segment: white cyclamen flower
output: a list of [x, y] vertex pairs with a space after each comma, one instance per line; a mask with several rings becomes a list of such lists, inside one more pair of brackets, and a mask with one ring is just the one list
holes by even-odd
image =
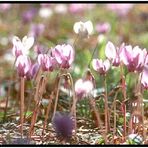
[[91, 21], [83, 22], [79, 21], [81, 22], [76, 22], [73, 27], [73, 29], [75, 33], [80, 35], [82, 37], [87, 37], [93, 33], [93, 25]]

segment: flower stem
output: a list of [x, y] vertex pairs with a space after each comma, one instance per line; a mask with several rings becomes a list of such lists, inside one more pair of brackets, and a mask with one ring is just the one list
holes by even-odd
[[[140, 99], [140, 104], [141, 104], [142, 126], [143, 127], [143, 141], [145, 141], [146, 139], [145, 125], [144, 125], [144, 102], [143, 102], [142, 87], [141, 87], [141, 77], [142, 77], [142, 74], [139, 74], [139, 78], [138, 77], [137, 92], [138, 92], [138, 98]], [[140, 98], [139, 98], [140, 97]]]
[[71, 85], [73, 97], [73, 103], [72, 107], [71, 112], [74, 116], [75, 122], [75, 135], [77, 131], [77, 125], [76, 112], [76, 107], [77, 99], [75, 93], [73, 81], [72, 77], [70, 73], [66, 74], [68, 75], [71, 82]]
[[24, 117], [23, 112], [24, 114], [24, 87], [25, 81], [24, 77], [21, 77], [21, 92], [20, 90], [21, 95], [20, 108], [20, 124], [21, 124], [20, 128], [21, 134], [21, 139], [23, 136], [23, 127]]
[[38, 99], [36, 103], [36, 107], [35, 108], [32, 116], [31, 125], [29, 131], [29, 137], [30, 139], [34, 131], [34, 126], [36, 122], [38, 114], [40, 104], [43, 93], [45, 89], [47, 78], [47, 76], [42, 77], [41, 75], [39, 83], [39, 88], [38, 88], [35, 90], [39, 92], [37, 92]]
[[52, 95], [51, 93], [51, 98], [49, 100], [48, 106], [46, 111], [44, 123], [42, 133], [42, 135], [44, 135], [44, 131], [46, 127], [47, 122], [50, 110], [52, 102]]
[[116, 99], [118, 94], [118, 90], [115, 95], [113, 104], [114, 110], [114, 123], [113, 136], [113, 143], [114, 145], [114, 140], [116, 133]]
[[108, 107], [108, 102], [107, 89], [106, 78], [106, 74], [104, 77], [104, 83], [105, 93], [104, 97], [105, 103], [105, 142], [107, 145], [107, 135], [110, 129], [109, 124], [109, 120]]
[[90, 105], [91, 105], [96, 117], [97, 122], [97, 126], [101, 128], [102, 130], [102, 125], [101, 127], [102, 122], [100, 118], [100, 114], [96, 107], [96, 103], [94, 99], [92, 98], [90, 98], [89, 101], [90, 101]]
[[11, 87], [11, 83], [13, 76], [14, 72], [14, 68], [16, 61], [16, 57], [12, 67], [12, 76], [11, 74], [10, 79], [8, 85], [8, 90], [6, 100], [6, 105], [4, 110], [3, 123], [5, 121], [7, 114], [8, 103], [10, 94]]
[[55, 103], [54, 107], [53, 116], [52, 118], [55, 116], [57, 105], [59, 93], [60, 87], [61, 76], [57, 76], [58, 82], [57, 90], [56, 95]]
[[123, 113], [124, 123], [123, 127], [124, 133], [123, 132], [124, 137], [124, 141], [125, 141], [126, 133], [126, 106], [125, 102], [126, 98], [126, 85], [125, 78], [123, 72], [123, 65], [122, 62], [120, 66], [121, 74], [120, 72], [121, 78], [122, 91], [123, 97]]

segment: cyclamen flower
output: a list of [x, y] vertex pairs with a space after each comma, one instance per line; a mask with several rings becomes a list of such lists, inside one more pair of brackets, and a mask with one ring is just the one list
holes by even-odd
[[35, 16], [37, 12], [38, 11], [34, 8], [30, 8], [32, 9], [27, 10], [22, 13], [22, 19], [23, 23], [28, 23], [32, 21]]
[[33, 79], [31, 78], [35, 78], [34, 77], [37, 73], [37, 72], [39, 69], [39, 65], [40, 64], [36, 63], [31, 66], [29, 71], [27, 72], [26, 77], [28, 80]]
[[54, 117], [53, 118], [52, 123], [56, 132], [57, 136], [66, 140], [68, 140], [72, 135], [72, 131], [74, 128], [74, 121], [71, 115], [64, 113], [56, 112]]
[[53, 58], [54, 56], [56, 60], [62, 69], [63, 68], [68, 69], [71, 65], [74, 60], [74, 50], [71, 45], [67, 44], [69, 45], [62, 44], [64, 45], [57, 45], [54, 49], [53, 47], [52, 52], [51, 54]]
[[91, 81], [87, 80], [84, 80], [80, 79], [76, 81], [75, 86], [75, 90], [77, 97], [81, 99], [82, 98], [86, 96], [86, 95], [92, 91], [93, 87], [93, 83]]
[[31, 63], [30, 58], [29, 58], [25, 55], [20, 55], [17, 59], [15, 65], [17, 68], [18, 73], [20, 77], [22, 77], [26, 76], [26, 75], [29, 71], [31, 67]]
[[98, 72], [102, 75], [106, 74], [110, 67], [110, 63], [108, 59], [107, 59], [104, 61], [101, 60], [103, 59], [93, 59], [92, 64], [94, 70]]
[[141, 82], [142, 86], [146, 89], [148, 89], [148, 54], [146, 57], [144, 68], [142, 72]]
[[45, 28], [44, 24], [32, 24], [29, 32], [29, 35], [34, 37], [38, 37], [39, 36], [44, 32]]
[[93, 25], [91, 21], [84, 22], [86, 23], [79, 21], [81, 22], [76, 22], [73, 27], [73, 29], [75, 33], [80, 35], [82, 37], [87, 37], [93, 33]]
[[34, 47], [34, 51], [37, 55], [41, 54], [46, 53], [46, 49], [47, 50], [45, 46], [44, 48], [44, 46], [40, 44], [36, 44]]
[[50, 7], [46, 6], [45, 8], [44, 6], [40, 8], [39, 11], [39, 16], [46, 19], [47, 18], [51, 17], [53, 13], [53, 11]]
[[107, 4], [107, 8], [113, 11], [120, 16], [126, 16], [130, 10], [133, 6], [133, 4]]
[[28, 36], [23, 37], [22, 41], [16, 36], [14, 36], [12, 43], [13, 41], [13, 47], [12, 52], [15, 57], [18, 57], [20, 55], [27, 55], [29, 53], [29, 49], [33, 46], [34, 42], [34, 38], [32, 37], [26, 37]]
[[52, 57], [50, 57], [46, 54], [39, 54], [38, 57], [38, 61], [39, 65], [41, 65], [43, 71], [53, 71], [55, 64], [55, 59]]
[[95, 7], [95, 4], [70, 4], [69, 6], [69, 10], [70, 12], [75, 14], [76, 13], [80, 13], [86, 10], [89, 10]]
[[122, 49], [121, 55], [120, 53], [120, 57], [123, 62], [127, 67], [129, 71], [129, 72], [133, 72], [136, 71], [141, 72], [143, 70], [144, 64], [145, 59], [147, 51], [146, 50], [146, 49], [141, 50], [138, 46], [135, 46], [132, 50], [132, 46], [130, 45], [126, 46]]
[[113, 66], [119, 66], [120, 62], [120, 55], [122, 48], [123, 45], [121, 45], [121, 47], [117, 49], [117, 47], [116, 49], [113, 43], [109, 41], [106, 46], [105, 49], [105, 54], [108, 59], [112, 62]]
[[107, 22], [103, 23], [98, 23], [96, 26], [96, 31], [100, 33], [106, 33], [110, 31], [111, 29], [111, 27], [109, 23]]
[[4, 12], [8, 11], [11, 7], [13, 5], [6, 3], [2, 3], [4, 4], [0, 4], [0, 12]]
[[59, 5], [55, 5], [54, 10], [56, 13], [61, 14], [66, 14], [67, 12], [67, 5], [63, 4], [57, 4]]

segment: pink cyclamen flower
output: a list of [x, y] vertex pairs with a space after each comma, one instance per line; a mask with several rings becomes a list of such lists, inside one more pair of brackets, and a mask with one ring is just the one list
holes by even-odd
[[29, 71], [31, 67], [31, 62], [30, 58], [29, 58], [25, 55], [22, 55], [18, 56], [18, 57], [16, 61], [15, 65], [17, 68], [18, 73], [20, 77], [22, 77], [26, 76], [26, 75]]
[[70, 4], [69, 7], [69, 11], [72, 13], [80, 13], [86, 11], [84, 10], [89, 10], [95, 7], [95, 4]]
[[29, 49], [33, 46], [34, 40], [34, 38], [33, 37], [29, 37], [25, 36], [22, 40], [22, 41], [16, 36], [14, 36], [12, 41], [13, 43], [13, 47], [12, 52], [15, 57], [18, 57], [20, 55], [27, 55], [29, 53]]
[[43, 33], [45, 29], [45, 28], [44, 24], [32, 24], [30, 30], [28, 34], [31, 36], [36, 37], [37, 37], [43, 34]]
[[133, 4], [107, 4], [107, 8], [114, 12], [120, 16], [126, 16], [130, 10], [133, 6]]
[[29, 70], [26, 75], [27, 80], [32, 80], [30, 79], [34, 78], [37, 73], [39, 69], [39, 65], [40, 64], [36, 63], [31, 65]]
[[146, 89], [148, 89], [148, 53], [145, 60], [145, 64], [142, 72], [141, 82], [142, 86]]
[[82, 98], [86, 96], [87, 94], [88, 96], [88, 92], [89, 93], [92, 91], [93, 87], [93, 83], [91, 81], [87, 80], [84, 80], [80, 79], [76, 81], [75, 86], [75, 90], [77, 97], [81, 99]]
[[37, 10], [35, 8], [31, 8], [27, 10], [22, 13], [22, 18], [21, 16], [22, 19], [23, 24], [24, 23], [28, 23], [31, 22], [37, 13]]
[[105, 50], [105, 54], [108, 59], [112, 62], [113, 66], [119, 66], [120, 64], [120, 54], [124, 45], [123, 43], [120, 48], [115, 48], [114, 44], [113, 43], [109, 41], [106, 45]]
[[39, 54], [38, 57], [38, 61], [39, 65], [41, 65], [43, 71], [53, 71], [53, 70], [55, 66], [55, 62], [56, 64], [55, 58], [51, 57], [46, 54]]
[[107, 59], [104, 61], [101, 60], [103, 59], [93, 59], [92, 64], [94, 70], [98, 72], [102, 75], [106, 74], [110, 67], [110, 63], [108, 59]]
[[8, 11], [11, 7], [13, 5], [6, 3], [2, 3], [4, 4], [0, 4], [0, 12], [4, 12]]
[[109, 23], [107, 22], [103, 22], [105, 23], [98, 23], [96, 26], [96, 31], [100, 33], [106, 33], [110, 31], [111, 29], [111, 27]]
[[74, 60], [74, 50], [71, 45], [67, 44], [69, 45], [62, 44], [64, 45], [58, 45], [54, 48], [52, 49], [52, 53], [51, 53], [53, 57], [55, 57], [56, 60], [62, 69], [63, 68], [68, 69], [71, 65]]
[[127, 67], [129, 71], [129, 72], [133, 72], [136, 71], [141, 72], [143, 70], [144, 64], [145, 59], [147, 51], [146, 50], [146, 49], [141, 50], [143, 49], [141, 49], [137, 46], [136, 45], [133, 49], [131, 45], [129, 45], [124, 47], [123, 48], [121, 52], [120, 57], [120, 58]]

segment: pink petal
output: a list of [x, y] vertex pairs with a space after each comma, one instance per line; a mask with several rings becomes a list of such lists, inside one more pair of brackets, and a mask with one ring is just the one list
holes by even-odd
[[105, 53], [106, 57], [110, 60], [115, 59], [117, 54], [116, 51], [115, 47], [112, 42], [109, 41], [106, 46], [105, 49]]
[[148, 89], [148, 66], [147, 64], [144, 68], [142, 75], [141, 82], [143, 86], [147, 89]]

